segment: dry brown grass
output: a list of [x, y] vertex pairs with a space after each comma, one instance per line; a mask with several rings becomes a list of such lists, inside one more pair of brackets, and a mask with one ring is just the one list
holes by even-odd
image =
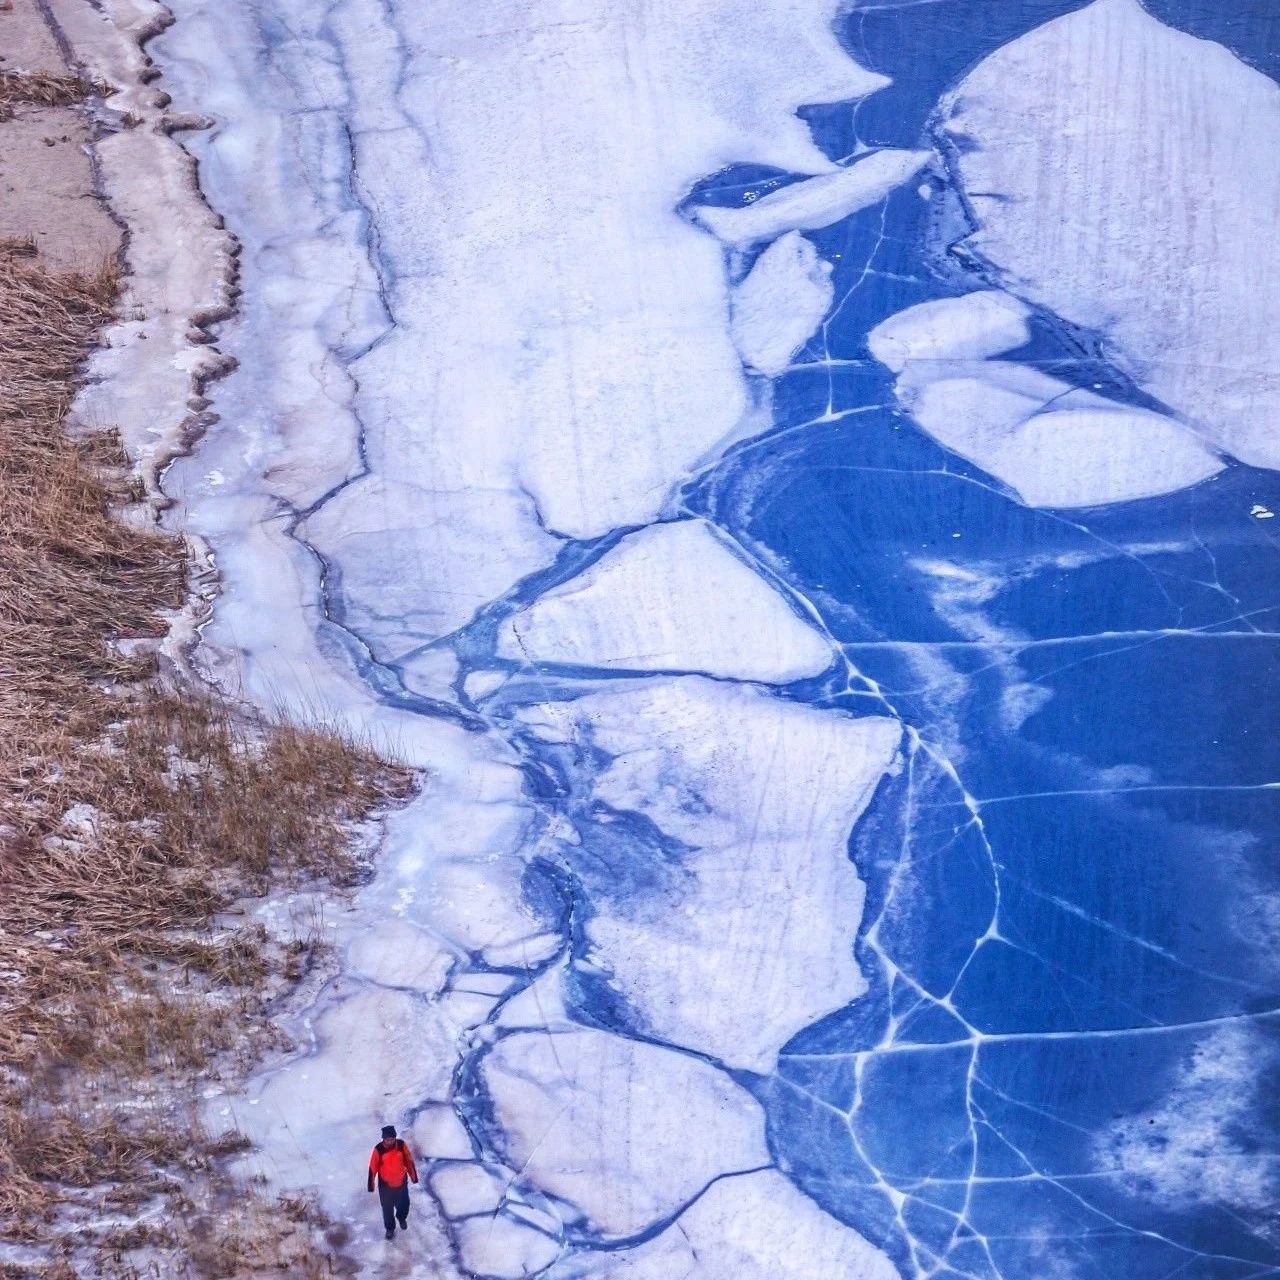
[[26, 73], [0, 71], [0, 120], [9, 119], [15, 106], [32, 105], [47, 107], [75, 105], [93, 97], [105, 97], [110, 91], [110, 87], [74, 74]]
[[[118, 282], [113, 266], [88, 274], [51, 275], [21, 246], [0, 246], [0, 1064], [0, 1235], [39, 1236], [50, 1198], [116, 1182], [123, 1197], [181, 1186], [163, 1175], [175, 1145], [207, 1162], [228, 1152], [202, 1139], [192, 1119], [171, 1103], [208, 1062], [233, 1046], [265, 1043], [260, 987], [269, 975], [297, 976], [310, 944], [272, 945], [261, 929], [227, 927], [225, 913], [237, 902], [288, 880], [349, 885], [359, 875], [349, 824], [406, 789], [408, 777], [330, 732], [252, 722], [211, 698], [165, 689], [146, 645], [120, 643], [164, 635], [166, 614], [186, 597], [181, 541], [118, 519], [118, 510], [139, 497], [119, 441], [108, 435], [76, 440], [62, 428], [81, 361], [109, 314]], [[248, 1259], [275, 1239], [267, 1229], [235, 1246]], [[183, 1264], [196, 1265], [196, 1245], [188, 1240]]]

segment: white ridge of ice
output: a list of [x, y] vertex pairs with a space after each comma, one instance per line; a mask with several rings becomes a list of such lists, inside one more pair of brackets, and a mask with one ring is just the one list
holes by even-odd
[[[942, 104], [943, 129], [954, 143], [954, 166], [978, 226], [966, 242], [1023, 296], [1106, 339], [1110, 357], [1142, 387], [1218, 445], [1250, 465], [1280, 467], [1280, 258], [1271, 250], [1280, 200], [1280, 87], [1222, 47], [1163, 25], [1134, 0], [1097, 0], [999, 48], [970, 73]], [[1106, 110], [1081, 109], [1103, 101]]]
[[869, 332], [868, 348], [878, 361], [897, 374], [910, 362], [978, 359], [1000, 354], [1029, 341], [1028, 307], [1010, 294], [995, 289], [920, 303], [888, 317]]
[[549, 739], [583, 734], [611, 759], [594, 780], [592, 798], [613, 810], [640, 814], [689, 850], [679, 858], [669, 887], [618, 905], [598, 900], [585, 926], [589, 960], [599, 966], [655, 1037], [714, 1056], [732, 1066], [771, 1072], [780, 1047], [802, 1027], [843, 1006], [866, 989], [852, 951], [865, 891], [848, 856], [847, 839], [882, 776], [895, 762], [901, 727], [893, 720], [814, 710], [753, 688], [695, 677], [648, 680], [584, 696], [571, 703], [524, 710], [520, 717]]
[[712, 527], [700, 519], [654, 525], [628, 536], [579, 576], [544, 594], [501, 625], [496, 648], [499, 656], [535, 662], [569, 663], [609, 669], [699, 672], [730, 678], [781, 683], [820, 673], [832, 663], [832, 644], [795, 612], [783, 597], [725, 545]]
[[701, 1280], [899, 1280], [898, 1272], [884, 1255], [853, 1230], [830, 1216], [773, 1169], [719, 1180], [662, 1233], [634, 1248], [606, 1255], [577, 1269], [551, 1272], [551, 1277], [597, 1277], [601, 1280], [665, 1280], [694, 1276]]
[[580, 1209], [593, 1230], [612, 1237], [633, 1235], [672, 1214], [720, 1173], [764, 1167], [772, 1160], [764, 1140], [762, 1114], [754, 1099], [722, 1072], [686, 1054], [591, 1029], [573, 1031], [516, 1033], [502, 1038], [482, 1061], [485, 1088], [505, 1135], [505, 1162], [525, 1180]]
[[740, 208], [701, 206], [695, 214], [697, 221], [726, 243], [739, 246], [770, 239], [792, 230], [817, 230], [832, 224], [857, 211], [876, 203], [920, 171], [932, 157], [931, 151], [884, 149], [870, 154], [841, 169], [793, 183]]
[[815, 245], [797, 232], [789, 232], [772, 243], [757, 259], [746, 278], [733, 289], [731, 296], [731, 333], [744, 364], [770, 377], [781, 373], [818, 326], [830, 308], [834, 293], [831, 264], [819, 258]]

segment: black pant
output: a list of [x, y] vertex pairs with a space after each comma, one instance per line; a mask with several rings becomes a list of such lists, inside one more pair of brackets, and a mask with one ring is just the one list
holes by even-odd
[[397, 1217], [402, 1227], [406, 1224], [410, 1206], [408, 1183], [407, 1179], [400, 1186], [390, 1186], [379, 1178], [378, 1188], [385, 1229], [389, 1233], [393, 1231]]

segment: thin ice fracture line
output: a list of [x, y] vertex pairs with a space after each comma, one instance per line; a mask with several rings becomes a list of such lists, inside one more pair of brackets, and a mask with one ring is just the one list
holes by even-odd
[[1117, 1028], [1105, 1028], [1068, 1031], [1008, 1032], [978, 1033], [974, 1036], [947, 1041], [931, 1042], [900, 1041], [849, 1052], [822, 1053], [818, 1052], [789, 1054], [785, 1056], [798, 1061], [811, 1060], [829, 1061], [843, 1059], [861, 1060], [886, 1054], [945, 1051], [971, 1045], [983, 1046], [994, 1044], [1108, 1039], [1141, 1036], [1172, 1034], [1269, 1019], [1280, 1016], [1280, 1007], [1250, 1013], [1244, 1013], [1186, 1022]]

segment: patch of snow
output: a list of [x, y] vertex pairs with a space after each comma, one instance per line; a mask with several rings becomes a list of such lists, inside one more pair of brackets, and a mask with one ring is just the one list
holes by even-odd
[[879, 201], [919, 172], [932, 159], [932, 152], [886, 149], [871, 153], [838, 170], [795, 182], [742, 207], [701, 206], [694, 215], [699, 223], [728, 244], [740, 246], [771, 239], [791, 230], [819, 230]]
[[820, 674], [835, 657], [830, 642], [798, 615], [780, 594], [734, 553], [712, 527], [700, 519], [654, 525], [627, 537], [576, 578], [539, 596], [530, 606], [506, 620], [498, 632], [497, 653], [506, 658], [624, 670], [672, 670], [779, 683]]
[[97, 833], [100, 821], [100, 810], [92, 804], [81, 802], [68, 807], [61, 817], [60, 824], [63, 828], [75, 834], [87, 837], [94, 837]]

